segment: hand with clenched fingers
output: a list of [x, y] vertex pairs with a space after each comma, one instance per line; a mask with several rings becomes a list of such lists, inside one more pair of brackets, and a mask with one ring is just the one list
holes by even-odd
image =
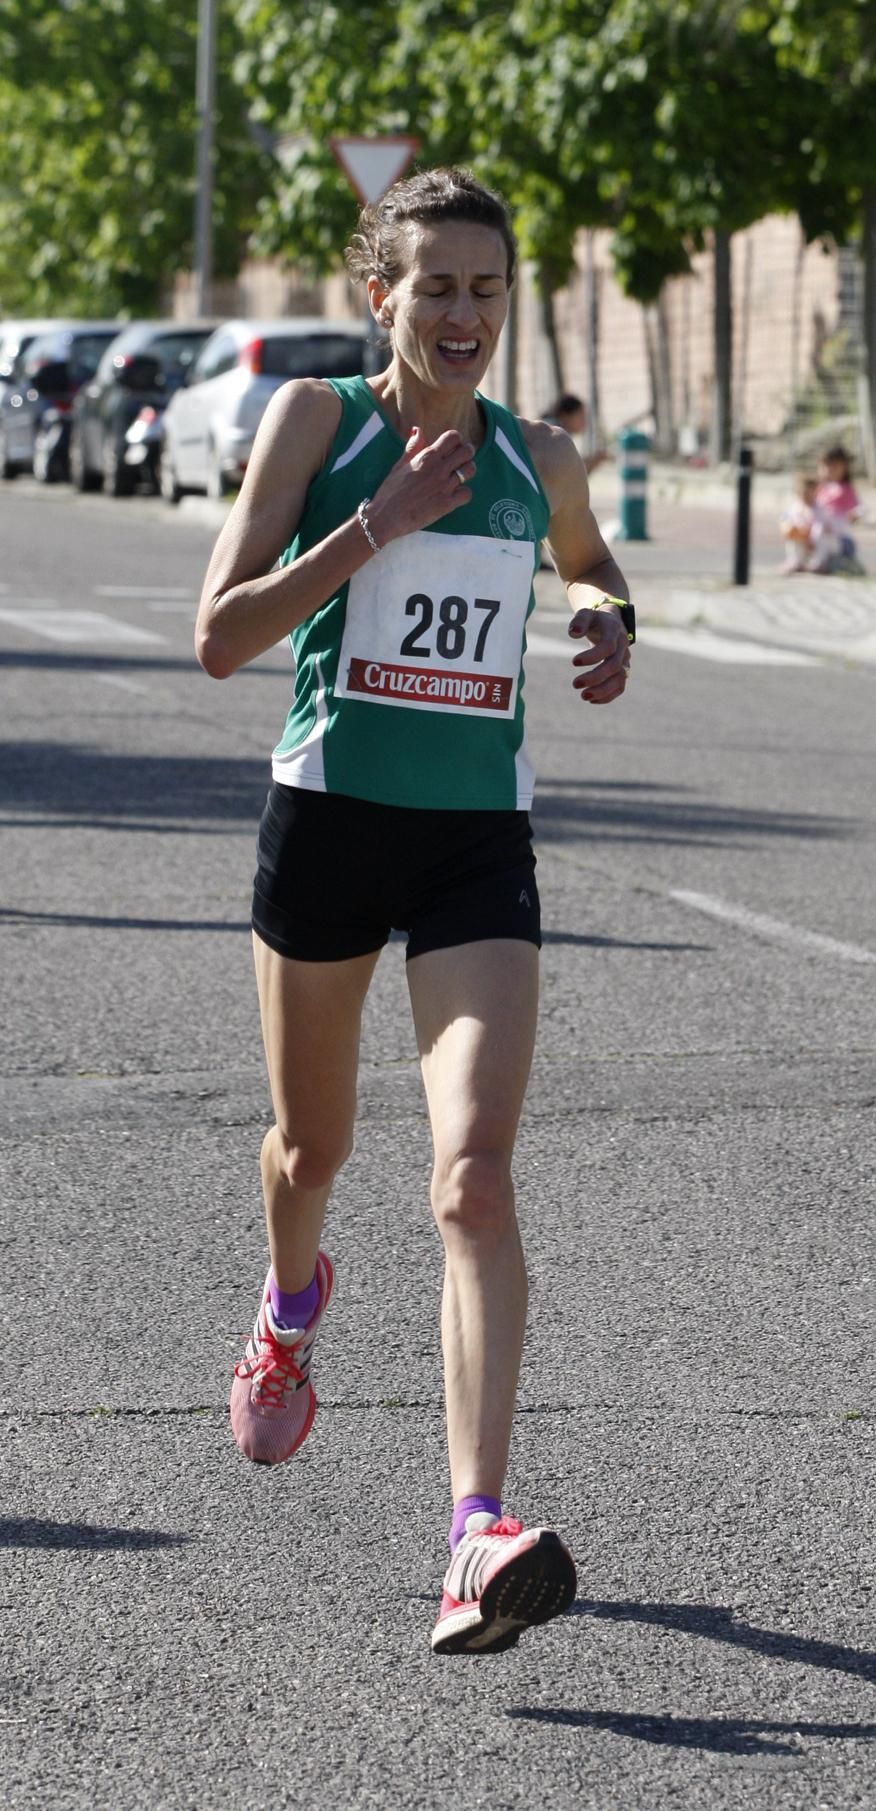
[[403, 535], [426, 527], [470, 500], [469, 484], [474, 472], [473, 447], [454, 430], [448, 430], [429, 444], [419, 426], [412, 429], [401, 458], [392, 469], [371, 500], [368, 509], [368, 519], [380, 547]]

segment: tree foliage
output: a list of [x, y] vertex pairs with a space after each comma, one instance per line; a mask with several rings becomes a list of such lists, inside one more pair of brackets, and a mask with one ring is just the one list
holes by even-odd
[[[217, 269], [234, 271], [245, 247], [324, 271], [336, 266], [356, 218], [357, 200], [330, 152], [331, 135], [405, 133], [419, 137], [422, 163], [466, 162], [507, 195], [521, 244], [547, 291], [566, 280], [581, 226], [610, 228], [618, 277], [629, 295], [654, 302], [667, 278], [687, 271], [692, 252], [777, 210], [798, 211], [807, 236], [845, 238], [876, 214], [876, 5], [873, 0], [672, 0], [488, 0], [220, 0], [219, 146], [215, 213]], [[197, 0], [169, 8], [163, 0], [5, 0], [0, 26], [0, 296], [6, 308], [130, 309], [151, 307], [169, 273], [190, 263], [194, 180], [194, 82]]]
[[[127, 313], [152, 310], [172, 273], [190, 267], [194, 201], [196, 0], [171, 8], [161, 0], [5, 0], [0, 25], [0, 293], [6, 312]], [[269, 167], [249, 136], [240, 89], [228, 73], [220, 76], [217, 99], [219, 147], [215, 204], [215, 257], [218, 270], [236, 271], [251, 221], [261, 171]], [[221, 68], [228, 69], [237, 42], [234, 15], [220, 16]]]

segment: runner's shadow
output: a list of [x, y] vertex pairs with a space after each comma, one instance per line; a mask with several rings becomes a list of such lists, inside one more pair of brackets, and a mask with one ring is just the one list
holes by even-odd
[[578, 1599], [568, 1614], [606, 1620], [637, 1622], [682, 1631], [702, 1638], [724, 1642], [771, 1658], [844, 1673], [876, 1684], [876, 1653], [847, 1647], [796, 1634], [759, 1628], [736, 1619], [730, 1607], [686, 1604], [649, 1604]]
[[727, 1753], [741, 1756], [770, 1755], [779, 1756], [800, 1755], [801, 1742], [789, 1738], [809, 1736], [825, 1738], [871, 1740], [876, 1739], [876, 1724], [824, 1723], [797, 1721], [784, 1722], [756, 1719], [675, 1717], [608, 1711], [585, 1711], [518, 1707], [507, 1711], [508, 1718], [586, 1729], [601, 1729], [659, 1746], [700, 1749], [715, 1753]]
[[47, 1518], [0, 1518], [0, 1549], [74, 1550], [85, 1551], [110, 1550], [147, 1550], [187, 1544], [191, 1536], [136, 1528], [105, 1527], [84, 1523], [62, 1522]]
[[667, 783], [629, 785], [587, 780], [560, 780], [546, 777], [538, 783], [532, 813], [537, 845], [561, 844], [567, 840], [657, 843], [672, 846], [754, 848], [763, 837], [843, 840], [858, 834], [860, 820], [804, 811], [784, 811], [751, 805], [736, 806], [719, 802], [704, 788], [700, 791]]
[[542, 929], [542, 943], [547, 944], [576, 945], [597, 948], [609, 948], [643, 950], [655, 952], [679, 952], [692, 953], [710, 950], [713, 946], [700, 943], [668, 941], [631, 940], [602, 935], [546, 930]]

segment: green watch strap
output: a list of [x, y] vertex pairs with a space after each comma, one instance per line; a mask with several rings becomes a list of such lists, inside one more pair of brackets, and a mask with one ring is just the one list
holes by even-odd
[[613, 606], [617, 608], [620, 614], [621, 620], [627, 634], [628, 644], [632, 645], [636, 639], [636, 623], [634, 606], [622, 599], [606, 593], [593, 608], [598, 609], [604, 606]]

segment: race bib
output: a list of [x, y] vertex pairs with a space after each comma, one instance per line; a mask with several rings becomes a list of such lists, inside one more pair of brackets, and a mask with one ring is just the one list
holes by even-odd
[[350, 579], [346, 617], [335, 689], [335, 696], [416, 709], [489, 717], [512, 717], [515, 711], [525, 625], [534, 568], [534, 543], [418, 531], [392, 542]]

